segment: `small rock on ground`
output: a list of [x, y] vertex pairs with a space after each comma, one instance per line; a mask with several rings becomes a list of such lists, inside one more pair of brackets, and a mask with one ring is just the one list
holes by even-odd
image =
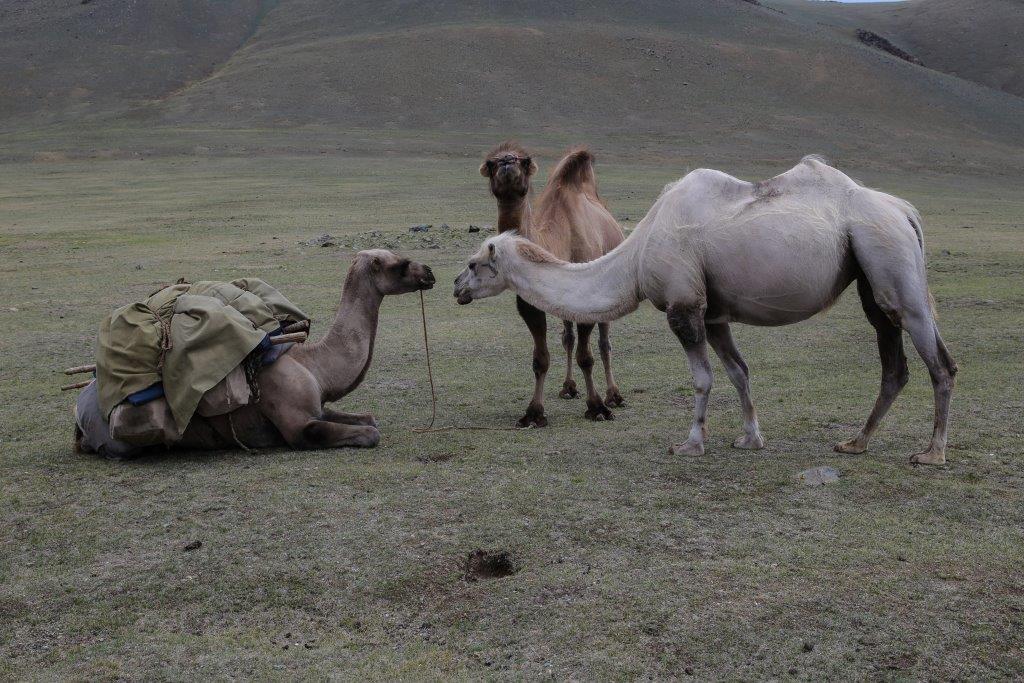
[[828, 466], [820, 466], [802, 471], [798, 475], [798, 479], [803, 483], [810, 486], [816, 486], [829, 484], [838, 482], [841, 475], [838, 469]]
[[326, 233], [319, 236], [300, 243], [305, 246], [318, 247], [327, 247], [336, 246], [337, 238]]

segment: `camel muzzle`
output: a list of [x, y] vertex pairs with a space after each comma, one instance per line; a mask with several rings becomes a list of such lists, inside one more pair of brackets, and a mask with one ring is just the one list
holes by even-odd
[[472, 302], [473, 298], [465, 282], [468, 276], [468, 268], [461, 273], [457, 277], [454, 282], [454, 286], [453, 295], [456, 299], [459, 305], [464, 305]]
[[428, 290], [432, 288], [436, 282], [435, 276], [430, 268], [426, 266], [423, 266], [423, 274], [419, 279], [419, 289]]

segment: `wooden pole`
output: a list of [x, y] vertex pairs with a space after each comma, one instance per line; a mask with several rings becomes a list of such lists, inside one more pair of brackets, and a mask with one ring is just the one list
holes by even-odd
[[88, 380], [67, 385], [61, 387], [61, 391], [66, 391], [74, 389], [80, 389], [85, 387], [92, 383], [93, 380]]
[[308, 332], [310, 328], [310, 320], [304, 320], [287, 326], [282, 329], [282, 333]]
[[297, 333], [283, 334], [270, 337], [270, 341], [271, 345], [278, 345], [291, 342], [302, 343], [306, 341], [308, 335], [304, 332], [295, 332]]
[[80, 374], [89, 372], [93, 372], [97, 369], [95, 364], [85, 365], [72, 367], [64, 370], [64, 374], [69, 375]]

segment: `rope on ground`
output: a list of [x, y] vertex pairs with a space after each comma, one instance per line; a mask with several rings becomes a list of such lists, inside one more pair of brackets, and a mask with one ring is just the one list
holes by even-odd
[[522, 428], [514, 427], [465, 426], [454, 425], [435, 427], [437, 406], [437, 398], [434, 380], [432, 373], [431, 358], [427, 328], [423, 290], [420, 290], [421, 316], [427, 368], [431, 392], [431, 418], [429, 424], [425, 427], [415, 427], [410, 430], [417, 434], [451, 431], [518, 431]]

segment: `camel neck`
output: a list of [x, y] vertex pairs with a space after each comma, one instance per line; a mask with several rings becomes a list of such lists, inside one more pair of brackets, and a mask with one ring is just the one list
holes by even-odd
[[326, 335], [315, 343], [304, 348], [299, 358], [316, 378], [321, 388], [323, 401], [334, 401], [349, 393], [362, 379], [371, 361], [377, 328], [380, 307], [383, 297], [359, 265], [354, 265], [349, 271], [344, 286], [340, 305], [334, 320]]
[[[506, 260], [510, 265], [506, 273], [512, 289], [531, 305], [565, 320], [580, 322], [610, 322], [636, 310], [643, 298], [639, 286], [634, 243], [627, 239], [615, 249], [597, 260], [585, 263], [536, 263], [516, 254]], [[509, 241], [510, 251], [514, 249], [514, 243]]]
[[499, 233], [516, 230], [524, 233], [528, 231], [532, 217], [532, 213], [529, 201], [529, 194], [517, 199], [498, 199], [498, 222], [497, 229]]

